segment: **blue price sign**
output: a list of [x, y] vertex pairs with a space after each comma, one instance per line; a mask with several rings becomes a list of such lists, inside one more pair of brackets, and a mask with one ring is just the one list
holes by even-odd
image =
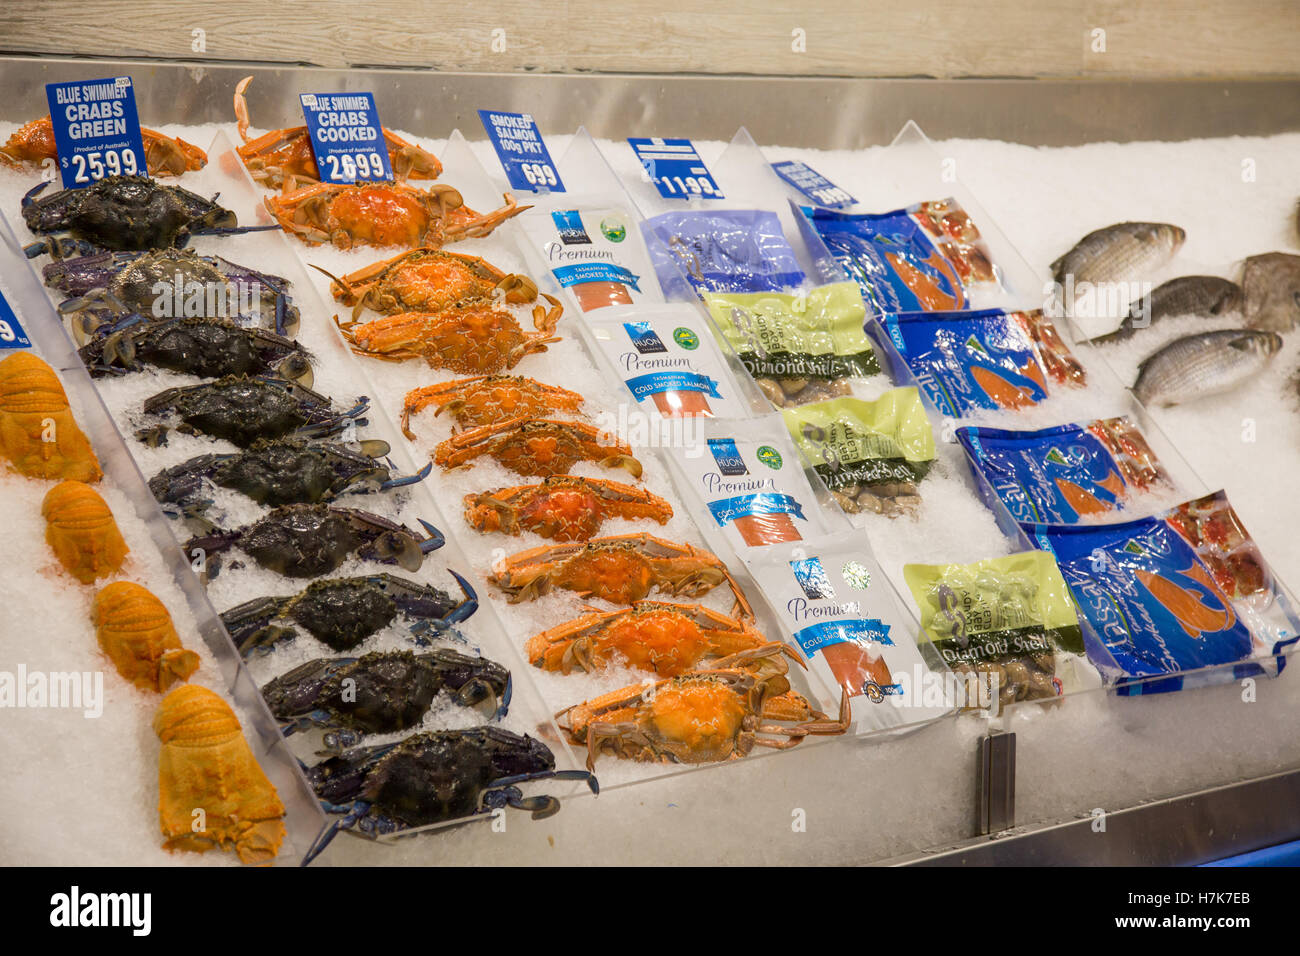
[[845, 190], [835, 185], [801, 161], [785, 161], [771, 164], [774, 171], [784, 180], [815, 204], [824, 207], [841, 207], [855, 204], [856, 200]]
[[145, 151], [130, 77], [46, 84], [46, 88], [63, 186], [70, 189], [86, 187], [108, 175], [147, 175]]
[[349, 93], [345, 94], [299, 94], [320, 179], [323, 183], [350, 184], [362, 181], [385, 181], [393, 179], [386, 143], [372, 93]]
[[661, 195], [666, 198], [687, 198], [722, 199], [723, 195], [689, 139], [638, 138], [627, 139], [638, 159]]
[[0, 292], [0, 349], [10, 349], [31, 348], [31, 343], [10, 305]]
[[503, 167], [511, 187], [520, 190], [566, 192], [534, 119], [530, 114], [477, 110], [478, 114]]

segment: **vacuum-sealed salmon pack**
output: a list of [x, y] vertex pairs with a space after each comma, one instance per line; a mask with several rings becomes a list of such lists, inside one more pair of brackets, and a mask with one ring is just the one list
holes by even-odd
[[978, 410], [1015, 410], [1036, 404], [1047, 398], [1051, 387], [1081, 387], [1086, 384], [1086, 373], [1041, 310], [1011, 311], [994, 309], [962, 312], [907, 312], [886, 314], [880, 319], [894, 349], [932, 404], [943, 416], [959, 418]]
[[1029, 431], [1007, 430], [983, 427], [957, 428], [955, 435], [991, 508], [999, 501], [1016, 521], [1055, 524], [1076, 524], [1081, 518], [1122, 509], [1132, 493], [1150, 490], [1156, 484], [1171, 486], [1170, 479], [1137, 426], [1127, 416]]
[[[1149, 517], [1114, 524], [1082, 525], [1025, 524], [1022, 529], [1037, 546], [1053, 553], [1080, 609], [1101, 644], [1100, 654], [1089, 654], [1103, 670], [1114, 669], [1113, 681], [1118, 694], [1129, 695], [1177, 690], [1187, 686], [1221, 682], [1280, 670], [1284, 651], [1297, 641], [1300, 622], [1222, 491]], [[1198, 674], [1183, 673], [1207, 668], [1218, 668]]]
[[699, 419], [691, 427], [691, 443], [667, 449], [668, 460], [698, 523], [707, 531], [714, 528], [739, 555], [777, 543], [801, 541], [849, 526], [846, 519], [828, 502], [820, 501], [778, 415], [735, 421]]
[[866, 308], [854, 283], [827, 284], [799, 294], [765, 293], [703, 293], [703, 298], [718, 332], [738, 357], [770, 402], [778, 408], [849, 393], [849, 380], [877, 375], [881, 368], [864, 327]]
[[940, 662], [927, 662], [916, 645], [894, 594], [860, 533], [828, 535], [793, 546], [788, 544], [766, 550], [746, 561], [749, 571], [814, 672], [826, 684], [849, 693], [859, 731], [869, 731], [927, 721], [949, 713], [953, 708], [951, 675]]
[[560, 285], [571, 293], [583, 313], [613, 306], [623, 306], [664, 302], [642, 235], [632, 215], [625, 209], [615, 206], [542, 209], [520, 218], [527, 239]]
[[968, 699], [968, 709], [975, 709], [979, 697], [998, 708], [1020, 701], [1050, 700], [1100, 682], [1085, 655], [1083, 637], [1070, 591], [1052, 556], [1045, 551], [1031, 551], [967, 564], [904, 565], [904, 579], [920, 611], [921, 634], [958, 677], [976, 679], [976, 700]]
[[656, 265], [671, 265], [679, 275], [660, 276], [665, 288], [673, 288], [683, 278], [698, 295], [707, 292], [781, 292], [805, 285], [806, 278], [784, 233], [777, 214], [763, 210], [730, 210], [688, 210], [667, 212], [646, 220], [642, 227], [648, 244], [657, 249]]
[[848, 213], [827, 208], [799, 206], [800, 211], [842, 271], [859, 284], [864, 298], [875, 313], [917, 311], [950, 311], [966, 309], [971, 306], [970, 289], [981, 284], [1001, 287], [1001, 272], [994, 264], [974, 222], [956, 200], [949, 198], [879, 214]]
[[635, 399], [639, 409], [650, 410], [664, 418], [706, 417], [749, 418], [762, 399], [752, 392], [743, 368], [734, 368], [713, 336], [708, 321], [692, 306], [664, 306], [627, 312], [619, 319], [593, 319], [588, 330], [598, 352]]
[[874, 401], [845, 397], [784, 409], [782, 414], [793, 441], [846, 513], [871, 512], [894, 515], [911, 511], [920, 503], [918, 483], [924, 478], [935, 456], [935, 444], [931, 424], [916, 387], [893, 389]]

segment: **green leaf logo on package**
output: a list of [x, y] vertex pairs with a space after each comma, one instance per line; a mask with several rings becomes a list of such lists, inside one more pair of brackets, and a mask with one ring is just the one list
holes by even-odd
[[889, 391], [875, 401], [846, 397], [782, 410], [782, 416], [795, 443], [831, 491], [852, 497], [861, 494], [860, 486], [889, 491], [899, 490], [883, 486], [908, 485], [907, 494], [915, 494], [914, 484], [923, 478], [936, 454], [933, 432], [918, 390], [914, 386]]
[[879, 362], [863, 329], [866, 309], [855, 283], [847, 282], [822, 286], [798, 295], [775, 293], [706, 293], [702, 296], [720, 333], [777, 408], [847, 393], [847, 380], [879, 374]]

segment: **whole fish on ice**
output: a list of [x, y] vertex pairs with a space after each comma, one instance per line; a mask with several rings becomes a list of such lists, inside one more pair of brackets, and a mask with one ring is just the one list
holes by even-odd
[[1191, 335], [1174, 340], [1144, 360], [1139, 367], [1139, 375], [1132, 389], [1140, 401], [1149, 405], [1174, 405], [1193, 399], [1231, 391], [1252, 378], [1265, 368], [1283, 344], [1281, 336], [1273, 332], [1245, 329], [1229, 329]]
[[1245, 320], [1248, 327], [1279, 332], [1290, 331], [1300, 320], [1300, 256], [1277, 252], [1248, 257], [1245, 263], [1242, 283], [1245, 301]]
[[[1093, 231], [1084, 237], [1070, 250], [1050, 265], [1064, 304], [1072, 310], [1077, 298], [1087, 294], [1097, 294], [1097, 288], [1122, 283], [1134, 283], [1145, 280], [1155, 271], [1167, 264], [1183, 244], [1186, 234], [1182, 228], [1167, 223], [1123, 222]], [[1121, 301], [1129, 302], [1132, 297]]]
[[1242, 306], [1242, 290], [1235, 282], [1215, 276], [1195, 275], [1180, 277], [1167, 281], [1130, 305], [1128, 314], [1115, 331], [1089, 340], [1096, 345], [1129, 339], [1139, 328], [1144, 328], [1166, 317], [1193, 315], [1203, 317], [1216, 317], [1226, 313], [1239, 311]]

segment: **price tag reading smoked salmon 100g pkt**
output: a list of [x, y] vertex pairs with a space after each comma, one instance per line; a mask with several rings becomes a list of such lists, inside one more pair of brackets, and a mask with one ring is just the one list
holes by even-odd
[[689, 139], [629, 138], [629, 142], [643, 168], [662, 196], [671, 199], [720, 199], [725, 198]]
[[31, 342], [22, 327], [13, 310], [1, 292], [0, 294], [0, 350], [10, 349], [31, 348]]
[[393, 179], [386, 143], [372, 93], [348, 93], [344, 94], [301, 94], [300, 98], [320, 179], [322, 183], [349, 184], [358, 182], [389, 181]]
[[478, 114], [505, 172], [512, 189], [542, 192], [566, 192], [535, 120], [530, 114], [477, 110]]
[[855, 205], [856, 201], [847, 191], [835, 185], [801, 161], [786, 161], [771, 164], [774, 171], [785, 181], [816, 205], [833, 208]]
[[46, 88], [63, 187], [70, 189], [86, 187], [108, 175], [147, 175], [144, 147], [130, 76], [121, 77], [47, 84]]

